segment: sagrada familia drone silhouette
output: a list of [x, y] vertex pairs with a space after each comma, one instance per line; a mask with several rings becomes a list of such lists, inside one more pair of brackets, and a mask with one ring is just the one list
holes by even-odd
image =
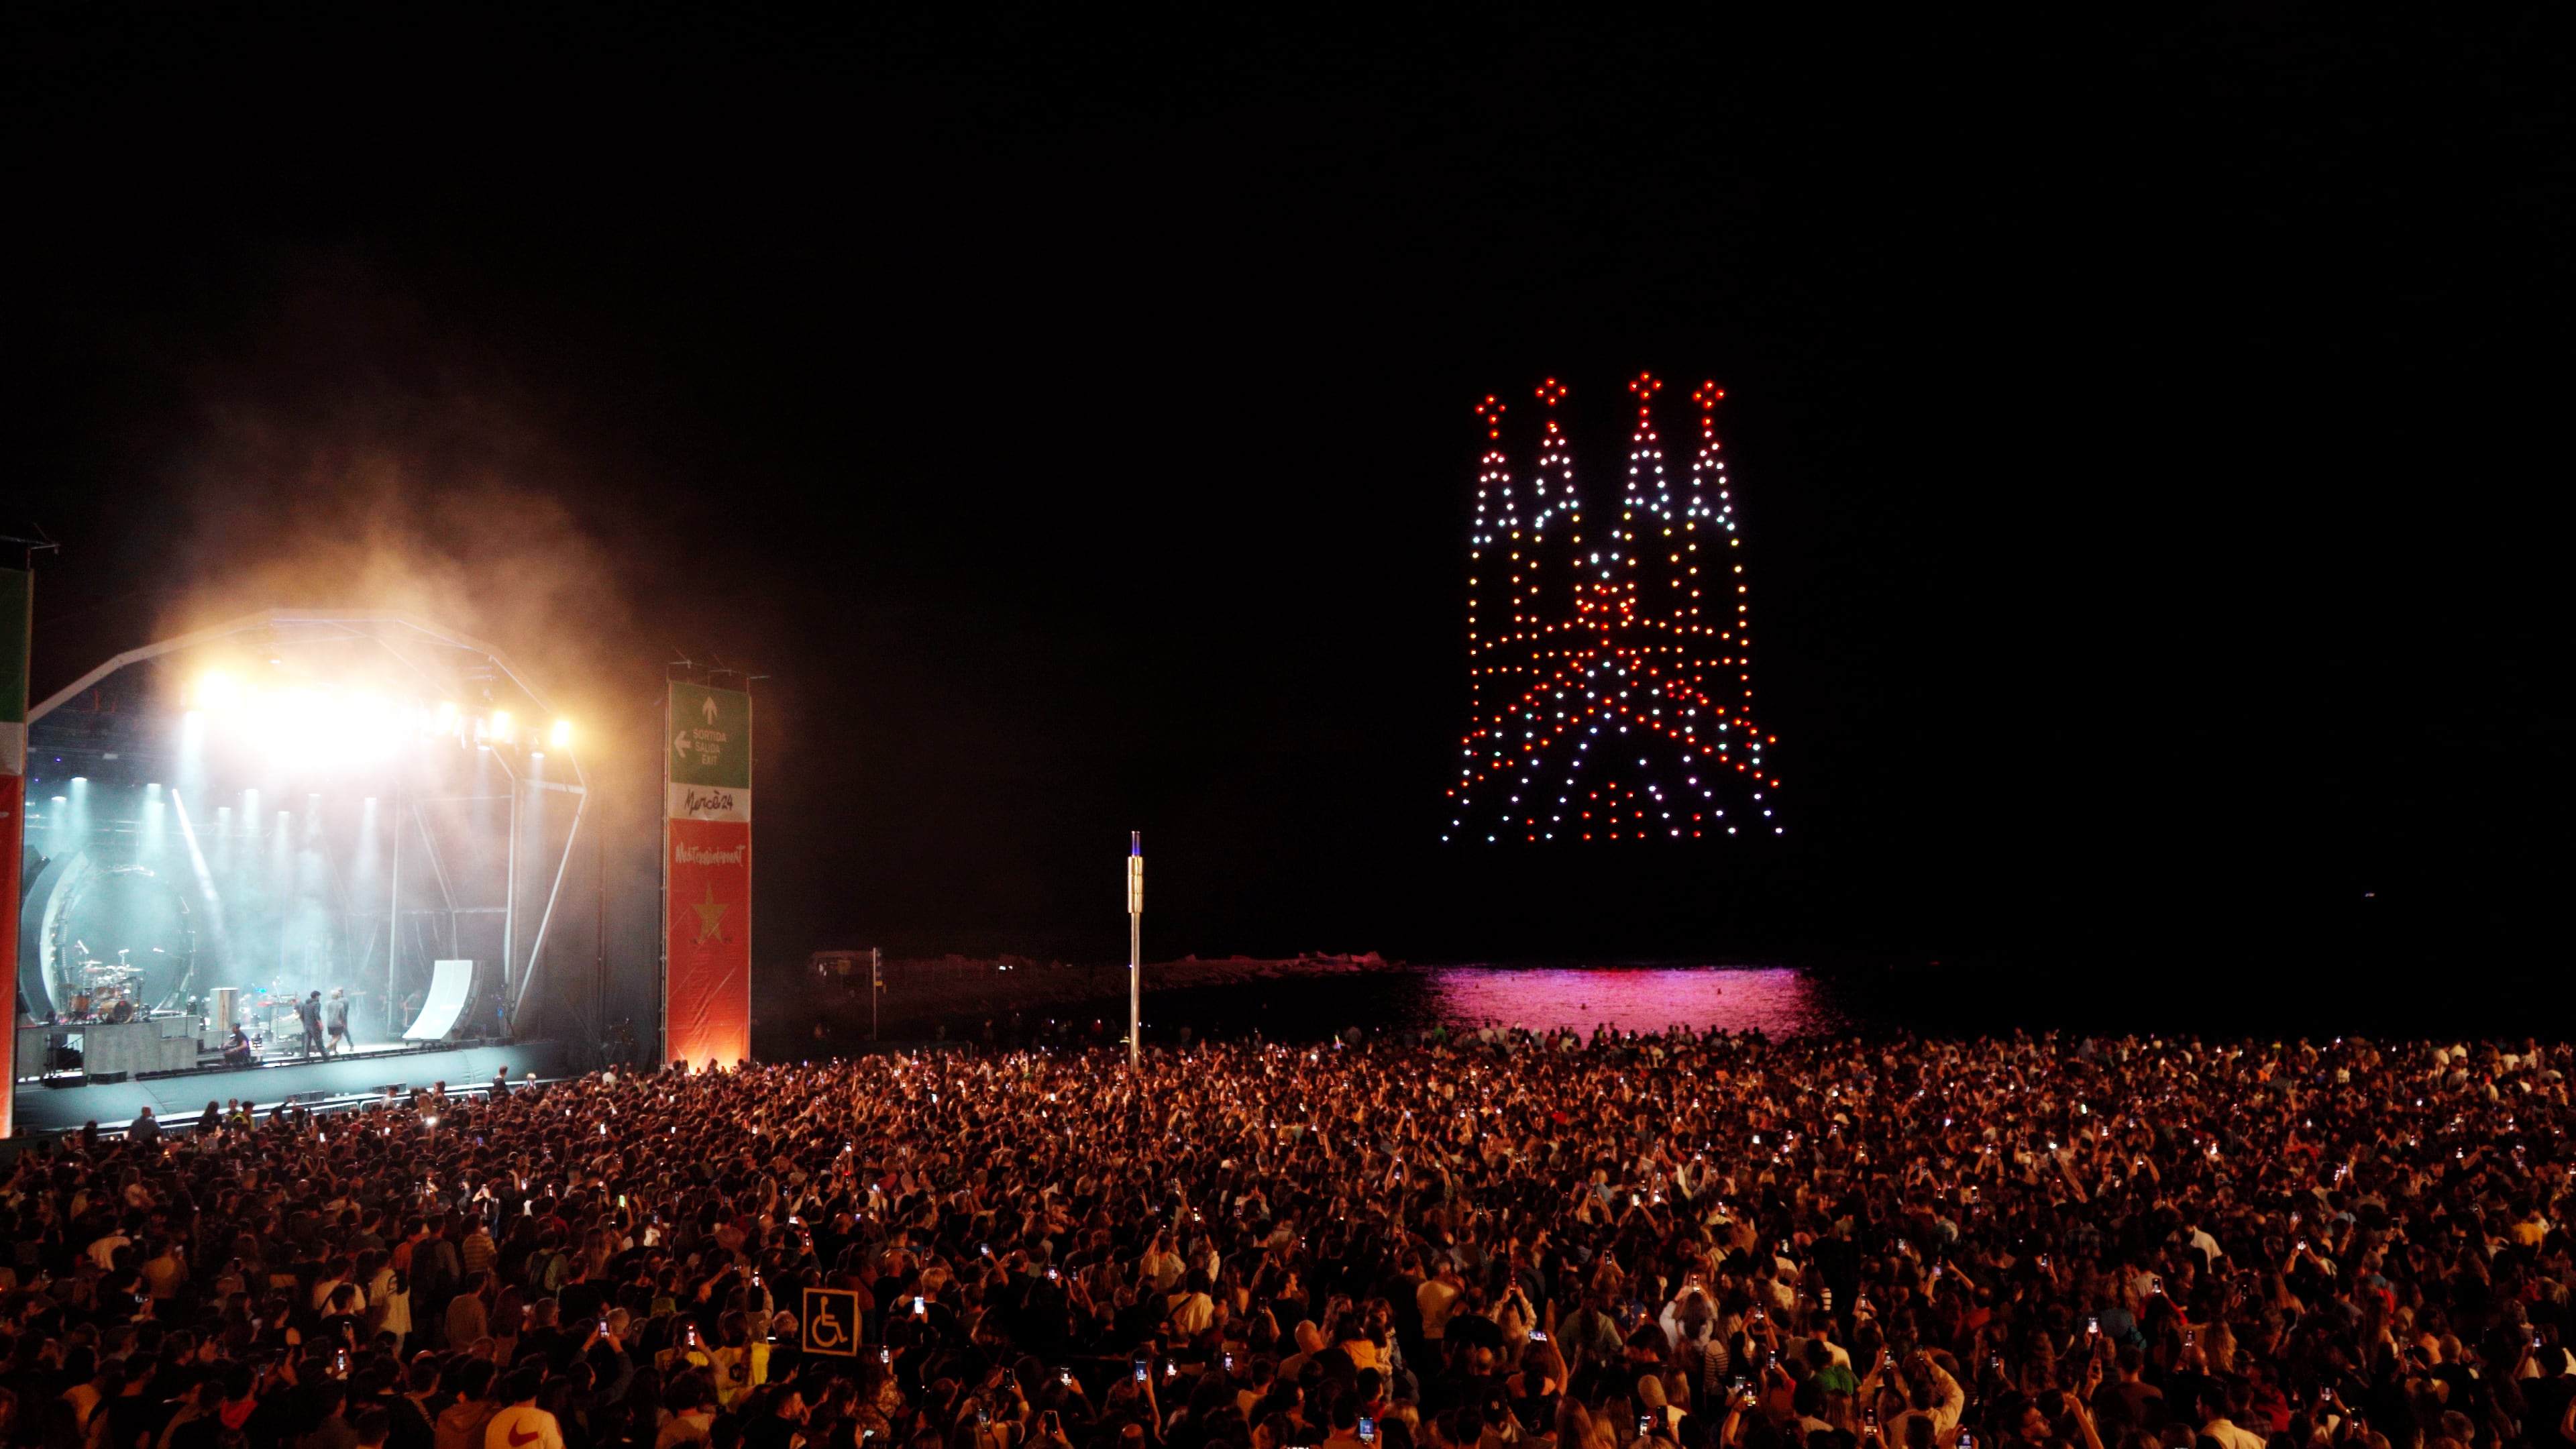
[[1651, 409], [1662, 382], [1643, 373], [1628, 384], [1638, 410], [1616, 522], [1589, 528], [1558, 406], [1568, 390], [1553, 378], [1536, 388], [1542, 424], [1527, 486], [1517, 483], [1502, 441], [1505, 404], [1490, 395], [1476, 408], [1489, 433], [1479, 472], [1470, 557], [1468, 615], [1470, 718], [1445, 841], [1680, 840], [1785, 832], [1775, 812], [1780, 782], [1763, 760], [1776, 738], [1760, 732], [1751, 708], [1748, 574], [1713, 417], [1724, 391], [1706, 382], [1691, 394], [1699, 411], [1700, 441], [1681, 491], [1669, 480]]

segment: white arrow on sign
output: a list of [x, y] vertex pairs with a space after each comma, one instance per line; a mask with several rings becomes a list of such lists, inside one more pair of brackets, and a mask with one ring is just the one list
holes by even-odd
[[711, 725], [715, 722], [718, 712], [717, 706], [710, 695], [702, 700], [702, 713], [706, 721]]
[[685, 731], [675, 736], [674, 743], [675, 754], [685, 756], [688, 748], [689, 738]]

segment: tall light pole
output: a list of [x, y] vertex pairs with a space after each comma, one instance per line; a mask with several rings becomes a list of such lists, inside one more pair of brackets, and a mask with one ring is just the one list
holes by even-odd
[[1139, 1065], [1141, 1014], [1141, 922], [1143, 891], [1143, 865], [1141, 849], [1141, 832], [1131, 832], [1131, 852], [1127, 862], [1127, 901], [1131, 924], [1129, 1052], [1131, 1069]]

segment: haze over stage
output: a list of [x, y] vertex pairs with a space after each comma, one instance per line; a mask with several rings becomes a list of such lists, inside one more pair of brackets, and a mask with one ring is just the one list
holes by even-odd
[[[401, 1039], [435, 996], [448, 1020], [425, 1038], [507, 1039], [546, 1030], [595, 1042], [610, 1035], [598, 1014], [591, 942], [568, 954], [582, 970], [538, 994], [553, 922], [589, 910], [558, 911], [590, 797], [570, 725], [509, 659], [474, 638], [404, 614], [274, 609], [128, 651], [108, 660], [29, 710], [28, 890], [18, 917], [20, 1019], [54, 1026], [52, 1044], [120, 1011], [138, 1018], [207, 1018], [200, 1044], [213, 1053], [230, 1040], [213, 1018], [215, 989], [231, 987], [247, 1045], [269, 1061]], [[18, 1061], [21, 1079], [77, 1062]], [[433, 992], [433, 961], [449, 967]]]

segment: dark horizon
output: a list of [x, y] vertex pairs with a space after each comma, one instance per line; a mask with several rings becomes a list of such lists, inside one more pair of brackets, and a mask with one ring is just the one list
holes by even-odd
[[[1123, 957], [1117, 857], [1141, 828], [1153, 872], [1148, 957], [1375, 950], [1415, 960], [1684, 956], [1824, 965], [1927, 964], [2086, 995], [2218, 988], [2294, 1003], [2332, 983], [2408, 992], [2431, 966], [2507, 993], [2546, 986], [2536, 825], [2555, 797], [2536, 487], [2566, 240], [2534, 53], [2470, 31], [2421, 37], [2347, 16], [2348, 34], [2256, 29], [2063, 43], [1884, 36], [1771, 72], [1764, 40], [1597, 48], [1515, 30], [1455, 58], [1240, 58], [1217, 79], [1140, 78], [1066, 106], [1017, 47], [941, 49], [904, 85], [858, 84], [781, 36], [733, 37], [760, 65], [631, 36], [562, 77], [570, 39], [350, 72], [280, 47], [219, 88], [192, 65], [191, 34], [62, 24], [23, 45], [22, 190], [10, 514], [64, 543], [38, 562], [34, 697], [127, 647], [265, 604], [400, 603], [481, 633], [534, 664], [649, 789], [652, 694], [669, 658], [721, 656], [761, 671], [758, 965], [772, 972], [828, 947]], [[1442, 847], [1438, 812], [1464, 709], [1463, 576], [1481, 397], [1564, 377], [1588, 494], [1615, 497], [1637, 371], [1661, 375], [1668, 454], [1701, 378], [1716, 379], [1761, 642], [1755, 676], [1786, 784], [1784, 838], [1638, 850]]]

